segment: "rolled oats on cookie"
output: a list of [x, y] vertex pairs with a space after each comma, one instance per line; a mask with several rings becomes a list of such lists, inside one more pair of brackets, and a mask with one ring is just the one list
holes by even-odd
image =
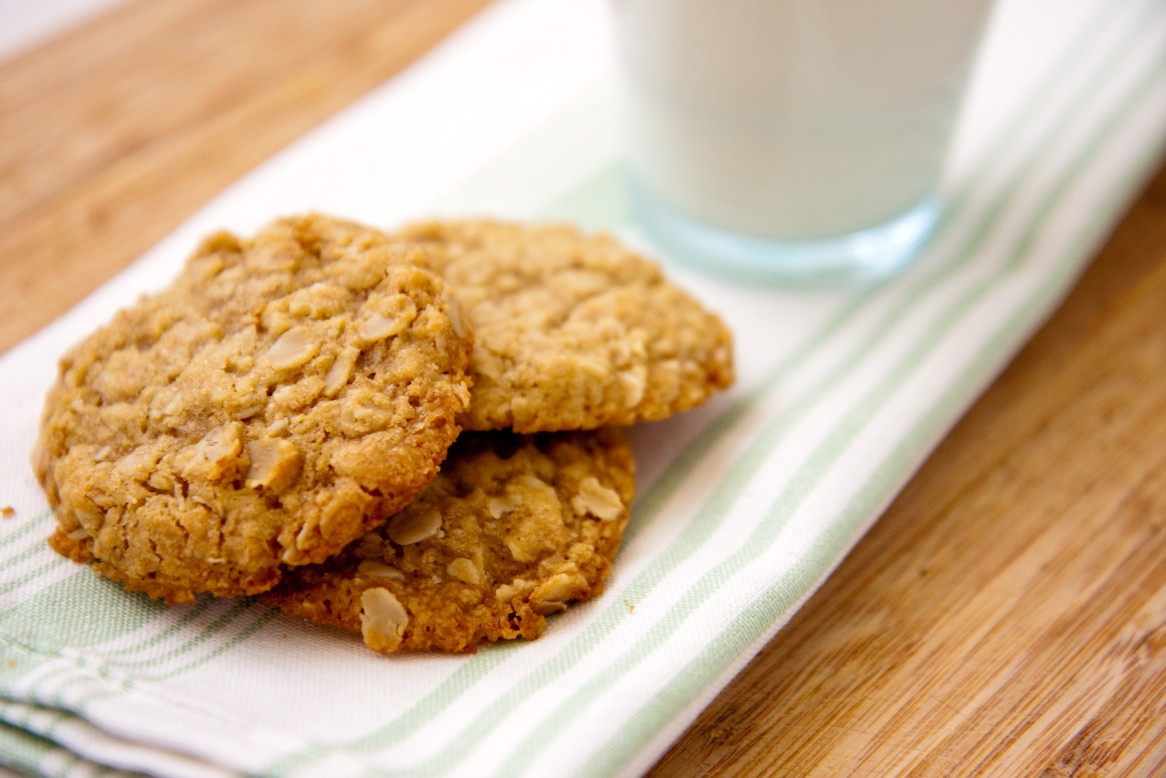
[[261, 596], [265, 602], [306, 620], [362, 633], [366, 645], [384, 654], [410, 650], [473, 651], [481, 642], [541, 636], [546, 627], [546, 617], [600, 593], [627, 523], [635, 486], [632, 453], [619, 430], [610, 428], [595, 431], [521, 436], [511, 432], [463, 433], [435, 481], [408, 506], [329, 561], [289, 571], [279, 586]]
[[584, 236], [572, 227], [557, 225], [522, 225], [488, 220], [418, 223], [396, 234], [402, 241], [424, 247], [460, 301], [476, 337], [469, 371], [473, 381], [471, 409], [460, 418], [466, 429], [481, 430], [512, 428], [522, 433], [593, 428], [657, 419], [695, 407], [734, 381], [731, 335], [719, 317], [667, 281], [656, 264], [632, 252], [607, 235]]
[[247, 240], [223, 233], [206, 238], [170, 287], [124, 310], [62, 358], [58, 381], [47, 397], [35, 467], [58, 520], [52, 547], [132, 589], [172, 603], [190, 602], [201, 591], [223, 596], [259, 593], [276, 584], [285, 568], [322, 562], [402, 508], [431, 481], [460, 429], [455, 419], [468, 410], [467, 363], [471, 340], [441, 278], [427, 268], [418, 252], [354, 223], [316, 215], [278, 220]]

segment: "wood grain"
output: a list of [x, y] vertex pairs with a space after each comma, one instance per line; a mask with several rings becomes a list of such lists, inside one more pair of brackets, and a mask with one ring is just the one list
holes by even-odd
[[[653, 775], [1166, 775], [1166, 459], [1166, 173], [1164, 169], [1138, 199], [1063, 306], [950, 434], [885, 515], [814, 598], [717, 699], [653, 770]], [[404, 67], [485, 4], [485, 0], [351, 0], [342, 7], [301, 0], [139, 0], [14, 59], [0, 62], [0, 352], [33, 333], [140, 254], [246, 171]]]

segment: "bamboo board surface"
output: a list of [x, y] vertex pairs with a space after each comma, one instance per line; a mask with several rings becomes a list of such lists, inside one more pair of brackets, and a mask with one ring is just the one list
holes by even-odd
[[[801, 612], [709, 707], [654, 769], [653, 775], [1119, 775], [1166, 775], [1166, 168], [1161, 169], [1098, 254], [1068, 300], [951, 433], [886, 514]], [[219, 191], [279, 149], [400, 70], [485, 4], [485, 0], [352, 0], [339, 14], [308, 0], [138, 0], [0, 64], [0, 352], [28, 337], [158, 241]]]

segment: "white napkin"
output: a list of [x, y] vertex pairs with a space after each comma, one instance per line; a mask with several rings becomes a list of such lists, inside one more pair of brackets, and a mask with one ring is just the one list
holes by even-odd
[[43, 398], [62, 350], [142, 292], [166, 284], [204, 232], [223, 227], [247, 233], [278, 214], [317, 209], [384, 226], [435, 214], [568, 218], [589, 228], [610, 227], [647, 252], [655, 251], [630, 221], [620, 188], [611, 98], [613, 70], [604, 0], [512, 0], [493, 6], [424, 60], [250, 174], [84, 303], [0, 360], [0, 503], [16, 510], [0, 522], [0, 754], [14, 768], [51, 775], [88, 775], [98, 766], [178, 776], [256, 773], [273, 776], [416, 775], [632, 775], [649, 767], [716, 693], [789, 619], [877, 517], [946, 431], [1055, 306], [1159, 160], [1166, 137], [1166, 6], [1157, 0], [1002, 0], [951, 168], [951, 209], [919, 262], [896, 281], [869, 291], [807, 293], [738, 286], [665, 262], [669, 275], [723, 315], [737, 336], [738, 387], [695, 412], [632, 430], [641, 476], [632, 522], [605, 595], [557, 618], [540, 641], [485, 648], [473, 657], [376, 655], [351, 636], [303, 624], [248, 601], [212, 601], [171, 609], [132, 594], [53, 554], [44, 543], [53, 522], [27, 463]]

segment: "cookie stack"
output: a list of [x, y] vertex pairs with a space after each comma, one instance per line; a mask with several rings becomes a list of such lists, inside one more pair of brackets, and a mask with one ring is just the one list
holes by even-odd
[[124, 311], [62, 358], [59, 379], [48, 395], [34, 466], [58, 520], [51, 547], [127, 587], [177, 605], [204, 593], [222, 597], [256, 595], [288, 613], [362, 633], [367, 646], [385, 653], [406, 650], [471, 651], [483, 641], [541, 635], [548, 616], [600, 592], [626, 525], [634, 489], [634, 461], [619, 427], [694, 407], [732, 382], [731, 339], [721, 320], [664, 280], [657, 266], [605, 236], [583, 236], [571, 228], [476, 221], [419, 224], [392, 235], [320, 214], [279, 220], [246, 241], [221, 233], [205, 240], [170, 287]]

